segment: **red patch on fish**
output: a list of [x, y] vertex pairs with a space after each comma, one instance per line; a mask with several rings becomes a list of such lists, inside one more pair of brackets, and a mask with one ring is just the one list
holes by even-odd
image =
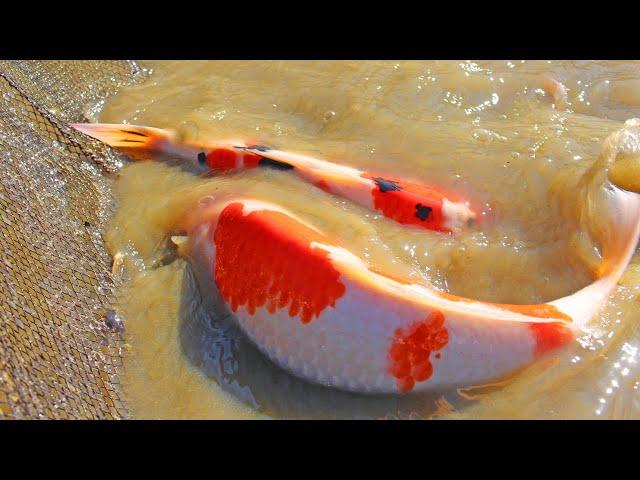
[[530, 323], [530, 328], [533, 334], [535, 341], [535, 351], [536, 355], [541, 355], [547, 352], [570, 343], [574, 338], [574, 333], [569, 327], [559, 322], [555, 322], [551, 323]]
[[490, 303], [490, 305], [503, 309], [529, 316], [540, 318], [556, 319], [560, 319], [568, 321], [572, 321], [572, 318], [559, 310], [555, 306], [548, 304], [518, 305], [504, 304]]
[[206, 157], [206, 164], [211, 169], [225, 172], [237, 168], [238, 160], [239, 156], [237, 152], [231, 149], [223, 148], [218, 148], [211, 151]]
[[331, 193], [330, 190], [329, 184], [324, 180], [318, 180], [314, 185], [319, 188], [325, 191], [326, 192]]
[[211, 151], [206, 157], [206, 163], [209, 168], [216, 171], [225, 172], [241, 168], [254, 168], [258, 166], [259, 162], [262, 158], [260, 155], [250, 152], [241, 152], [228, 148], [218, 148]]
[[416, 382], [425, 381], [433, 375], [433, 366], [430, 360], [431, 353], [442, 349], [448, 342], [448, 332], [444, 325], [444, 315], [439, 311], [433, 311], [426, 320], [417, 322], [405, 329], [401, 328], [396, 329], [389, 352], [390, 362], [388, 372], [396, 378], [398, 389], [402, 392], [408, 392], [412, 390]]
[[302, 323], [306, 324], [328, 307], [335, 307], [335, 303], [346, 291], [340, 280], [340, 275], [331, 262], [326, 251], [311, 247], [311, 242], [329, 243], [326, 237], [281, 212], [266, 210], [254, 211], [245, 215], [242, 203], [233, 203], [225, 207], [219, 217], [217, 226], [213, 235], [216, 248], [215, 281], [224, 299], [235, 312], [239, 306], [245, 306], [252, 316], [256, 308], [264, 307], [274, 314], [276, 310], [288, 307], [288, 312], [291, 317], [299, 315]]
[[404, 224], [418, 225], [428, 229], [450, 233], [450, 229], [444, 226], [445, 220], [442, 211], [442, 206], [445, 195], [436, 189], [422, 185], [384, 177], [379, 177], [369, 174], [362, 174], [366, 178], [372, 180], [374, 184], [372, 192], [374, 208], [386, 216]]
[[259, 161], [263, 158], [259, 155], [251, 152], [245, 152], [243, 156], [243, 163], [245, 168], [253, 168], [258, 167], [259, 163]]

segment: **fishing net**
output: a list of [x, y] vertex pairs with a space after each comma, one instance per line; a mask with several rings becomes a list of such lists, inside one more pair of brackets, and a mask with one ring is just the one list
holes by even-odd
[[122, 334], [110, 320], [110, 301], [116, 285], [111, 274], [111, 260], [105, 250], [102, 233], [114, 207], [110, 187], [111, 177], [122, 164], [123, 158], [105, 146], [66, 127], [68, 121], [87, 121], [105, 99], [122, 86], [144, 80], [147, 72], [132, 61], [0, 61], [0, 418], [122, 418], [128, 415], [119, 387], [119, 371], [125, 346]]

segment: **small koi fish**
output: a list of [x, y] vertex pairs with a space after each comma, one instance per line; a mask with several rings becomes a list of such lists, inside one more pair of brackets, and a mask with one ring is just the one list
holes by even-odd
[[557, 108], [566, 108], [568, 104], [568, 91], [565, 85], [549, 75], [543, 75], [540, 80], [540, 85], [544, 92], [552, 98]]
[[134, 158], [147, 159], [154, 153], [170, 155], [189, 160], [204, 169], [220, 172], [224, 172], [261, 167], [267, 167], [295, 173], [305, 180], [330, 193], [347, 198], [398, 222], [445, 233], [458, 232], [474, 222], [476, 214], [468, 204], [455, 195], [434, 187], [377, 174], [295, 153], [275, 149], [261, 145], [253, 145], [240, 141], [223, 141], [196, 146], [183, 143], [174, 132], [155, 128], [122, 124], [71, 124], [72, 127], [115, 148], [123, 149]]

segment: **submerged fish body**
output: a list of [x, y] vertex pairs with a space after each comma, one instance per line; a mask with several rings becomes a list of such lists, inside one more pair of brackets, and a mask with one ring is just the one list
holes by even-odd
[[124, 149], [135, 158], [147, 159], [153, 152], [169, 154], [180, 157], [197, 165], [202, 168], [217, 172], [225, 172], [262, 167], [290, 171], [317, 187], [328, 192], [348, 199], [398, 222], [444, 233], [459, 232], [471, 224], [477, 216], [465, 201], [451, 193], [435, 187], [369, 172], [300, 154], [275, 149], [260, 145], [249, 145], [242, 141], [226, 140], [198, 146], [183, 144], [173, 132], [149, 127], [112, 124], [72, 124], [74, 128], [117, 148]]

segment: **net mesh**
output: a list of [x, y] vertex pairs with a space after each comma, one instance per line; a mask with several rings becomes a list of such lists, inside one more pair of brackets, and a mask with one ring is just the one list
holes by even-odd
[[105, 321], [115, 284], [111, 273], [111, 261], [105, 250], [102, 234], [113, 208], [109, 173], [117, 172], [124, 159], [107, 147], [66, 127], [66, 122], [87, 120], [106, 98], [122, 86], [143, 80], [147, 73], [134, 62], [116, 61], [0, 61], [0, 418], [124, 418], [128, 414], [119, 386], [119, 373], [125, 343], [121, 333], [111, 328]]

